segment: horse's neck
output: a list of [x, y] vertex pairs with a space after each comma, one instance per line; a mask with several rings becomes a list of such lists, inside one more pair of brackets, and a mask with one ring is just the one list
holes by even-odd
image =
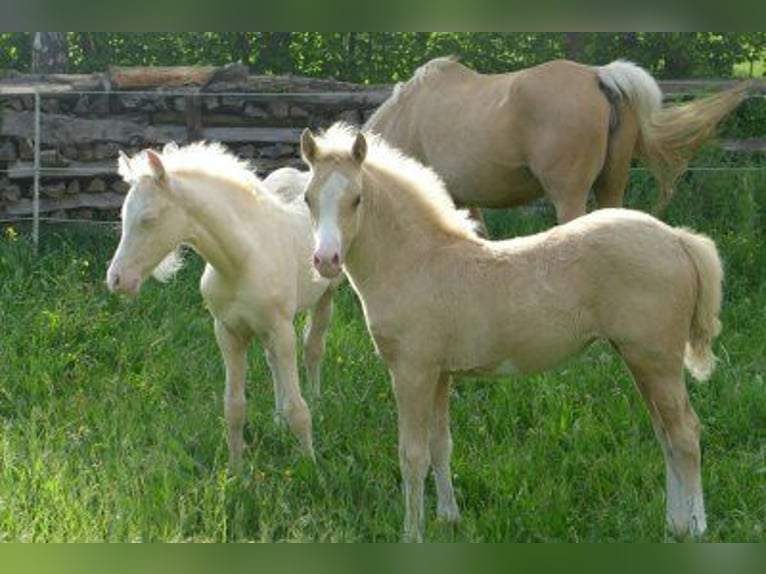
[[364, 125], [364, 130], [381, 135], [391, 143], [401, 147], [409, 147], [402, 140], [405, 136], [410, 138], [408, 128], [411, 123], [408, 118], [413, 98], [418, 96], [410, 86], [404, 86], [382, 103]]
[[259, 199], [249, 196], [246, 190], [223, 188], [234, 184], [227, 182], [220, 182], [212, 178], [194, 179], [178, 178], [175, 182], [180, 196], [184, 198], [185, 208], [191, 223], [186, 243], [196, 251], [222, 275], [233, 276], [237, 274], [251, 246], [250, 233], [259, 226], [256, 221]]
[[[437, 223], [429, 220], [430, 214], [419, 213], [417, 207], [410, 209], [400, 201], [403, 192], [380, 189], [375, 189], [368, 197], [362, 224], [346, 257], [346, 266], [356, 287], [363, 292], [373, 290], [377, 287], [385, 289], [390, 280], [396, 280], [400, 273], [405, 273], [424, 259], [432, 247], [444, 241], [444, 233], [439, 230]], [[366, 184], [372, 184], [378, 177], [370, 177]], [[383, 181], [378, 181], [375, 185], [387, 185]]]

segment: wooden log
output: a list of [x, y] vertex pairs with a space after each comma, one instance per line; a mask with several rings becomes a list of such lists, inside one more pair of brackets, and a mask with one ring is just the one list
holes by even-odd
[[[153, 126], [128, 120], [105, 118], [87, 119], [57, 114], [41, 114], [41, 143], [48, 145], [58, 145], [84, 143], [90, 143], [96, 141], [109, 141], [124, 145], [136, 145], [162, 143], [173, 141], [183, 142], [187, 133], [186, 127], [181, 125], [163, 125]], [[33, 137], [34, 113], [26, 111], [19, 112], [8, 110], [2, 116], [0, 127], [0, 136], [27, 138]]]
[[202, 86], [209, 82], [217, 69], [212, 66], [182, 66], [162, 67], [158, 66], [140, 67], [127, 67], [111, 66], [108, 73], [112, 89], [142, 89], [164, 87]]
[[23, 94], [33, 93], [36, 89], [43, 93], [58, 93], [78, 91], [100, 91], [106, 88], [106, 79], [103, 74], [53, 74], [49, 75], [33, 74], [25, 74], [13, 72], [5, 75], [0, 82], [0, 95]]
[[[76, 209], [119, 209], [122, 205], [125, 196], [114, 192], [105, 192], [94, 194], [83, 193], [72, 196], [64, 196], [60, 198], [50, 198], [40, 197], [39, 213], [48, 213]], [[28, 198], [24, 198], [14, 203], [6, 205], [0, 212], [0, 217], [18, 218], [27, 217], [33, 214], [33, 201]]]
[[[376, 107], [386, 100], [391, 94], [391, 89], [372, 89], [363, 91], [329, 92], [316, 93], [310, 92], [301, 93], [297, 92], [283, 93], [251, 92], [244, 93], [243, 97], [248, 103], [257, 104], [281, 102], [283, 103], [303, 105], [309, 107], [334, 108], [341, 109], [351, 107]], [[200, 96], [205, 103], [207, 92], [202, 92]], [[241, 90], [241, 87], [232, 89]]]
[[235, 142], [262, 143], [296, 143], [300, 141], [300, 136], [302, 132], [302, 128], [282, 128], [260, 127], [205, 127], [202, 131], [205, 139], [212, 141], [217, 141], [226, 143]]
[[251, 75], [246, 77], [231, 79], [222, 77], [220, 81], [214, 80], [204, 88], [205, 92], [220, 93], [224, 92], [233, 93], [249, 92], [264, 93], [275, 93], [348, 92], [352, 91], [361, 92], [383, 89], [390, 91], [390, 86], [369, 86], [331, 79], [286, 75], [281, 76], [267, 75]]
[[[108, 162], [80, 162], [72, 161], [66, 166], [43, 166], [41, 172], [43, 177], [69, 178], [116, 174], [116, 160]], [[32, 178], [34, 174], [34, 163], [30, 161], [26, 162], [22, 161], [17, 161], [7, 167], [7, 176], [11, 179], [15, 179]]]

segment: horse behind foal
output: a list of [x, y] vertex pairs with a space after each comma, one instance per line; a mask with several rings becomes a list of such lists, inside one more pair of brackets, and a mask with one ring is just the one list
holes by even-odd
[[296, 313], [308, 309], [310, 316], [304, 336], [304, 358], [311, 389], [318, 397], [320, 386], [320, 363], [332, 309], [332, 295], [337, 282], [319, 278], [311, 268], [312, 238], [309, 214], [304, 202], [294, 201], [297, 194], [288, 184], [280, 186], [285, 200], [270, 191], [246, 166], [218, 144], [192, 144], [184, 147], [166, 146], [161, 155], [149, 149], [132, 158], [120, 155], [119, 172], [131, 186], [122, 208], [122, 237], [106, 276], [109, 290], [135, 293], [153, 268], [161, 280], [175, 272], [176, 248], [185, 243], [206, 259], [206, 265], [199, 288], [214, 318], [216, 340], [226, 367], [225, 413], [231, 466], [239, 467], [244, 446], [246, 351], [254, 336], [262, 342], [273, 377], [277, 417], [284, 416], [306, 453], [314, 458], [310, 413], [300, 391], [293, 320]]
[[451, 375], [465, 373], [525, 374], [545, 371], [580, 351], [596, 338], [607, 339], [625, 361], [645, 401], [666, 462], [667, 523], [676, 536], [700, 535], [706, 527], [700, 469], [699, 422], [689, 402], [683, 376], [684, 364], [698, 380], [709, 376], [714, 365], [710, 346], [719, 329], [722, 271], [715, 244], [704, 236], [668, 226], [647, 214], [623, 209], [600, 210], [538, 235], [497, 242], [478, 239], [465, 214], [456, 210], [440, 179], [429, 169], [389, 148], [381, 139], [335, 125], [318, 139], [306, 130], [302, 139], [302, 154], [313, 170], [306, 192], [316, 230], [315, 266], [324, 277], [335, 277], [344, 268], [362, 303], [368, 328], [390, 372], [399, 414], [399, 449], [405, 500], [404, 537], [421, 540], [424, 532], [423, 489], [429, 462], [435, 473], [439, 516], [447, 520], [459, 519], [450, 472], [449, 387]]
[[421, 66], [407, 82], [397, 85], [392, 96], [381, 105], [365, 124], [365, 130], [381, 135], [388, 143], [437, 170], [458, 205], [470, 207], [512, 207], [530, 202], [545, 195], [554, 203], [560, 224], [586, 213], [586, 202], [592, 188], [599, 207], [622, 207], [632, 157], [636, 154], [653, 173], [660, 191], [659, 210], [669, 201], [674, 183], [686, 168], [690, 156], [715, 133], [716, 124], [742, 101], [750, 84], [744, 81], [725, 91], [681, 105], [663, 106], [659, 85], [644, 69], [623, 60], [596, 68], [561, 59], [523, 70], [501, 74], [480, 74], [449, 58], [437, 58]]

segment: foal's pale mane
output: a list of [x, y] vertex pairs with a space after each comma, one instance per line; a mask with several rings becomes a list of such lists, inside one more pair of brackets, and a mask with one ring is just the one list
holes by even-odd
[[[365, 164], [384, 173], [394, 181], [399, 182], [404, 192], [392, 198], [394, 206], [403, 211], [411, 211], [415, 202], [418, 217], [424, 217], [432, 221], [443, 230], [462, 237], [476, 237], [475, 224], [470, 218], [467, 211], [457, 209], [441, 178], [431, 169], [387, 144], [381, 137], [375, 134], [365, 133], [368, 146]], [[321, 157], [348, 157], [358, 130], [342, 122], [337, 122], [316, 138]], [[378, 193], [384, 193], [386, 189], [380, 189]]]
[[[239, 158], [218, 142], [197, 142], [182, 146], [171, 142], [165, 145], [160, 155], [167, 174], [180, 176], [186, 174], [206, 176], [232, 183], [257, 195], [268, 194], [268, 190], [257, 176], [249, 162]], [[131, 174], [127, 181], [135, 181], [141, 177], [152, 175], [152, 169], [145, 155], [141, 153], [131, 159]]]
[[249, 162], [239, 158], [218, 142], [199, 142], [180, 147], [170, 143], [163, 148], [162, 156], [167, 172], [180, 175], [184, 173], [203, 174], [208, 176], [226, 180], [253, 191], [264, 189]]

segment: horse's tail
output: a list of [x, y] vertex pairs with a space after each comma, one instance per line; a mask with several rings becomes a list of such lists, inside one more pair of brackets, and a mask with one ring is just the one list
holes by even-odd
[[714, 368], [715, 359], [711, 347], [712, 342], [722, 329], [719, 317], [722, 295], [723, 269], [716, 245], [709, 237], [680, 228], [677, 232], [684, 249], [694, 265], [697, 276], [697, 294], [684, 361], [686, 367], [695, 379], [702, 381], [708, 379]]
[[603, 85], [626, 98], [638, 116], [640, 133], [636, 153], [654, 175], [659, 187], [659, 199], [656, 209], [660, 211], [665, 208], [671, 197], [674, 184], [687, 167], [690, 158], [700, 146], [715, 134], [717, 124], [745, 98], [750, 82], [741, 82], [727, 90], [680, 105], [662, 106], [662, 92], [652, 76], [639, 66], [627, 61], [616, 61], [596, 69], [598, 76]]

